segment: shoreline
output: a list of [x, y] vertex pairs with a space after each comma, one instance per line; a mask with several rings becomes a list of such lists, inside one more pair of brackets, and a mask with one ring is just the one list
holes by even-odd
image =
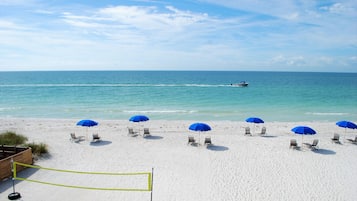
[[[151, 120], [144, 122], [136, 123], [125, 120], [91, 119], [99, 123], [97, 124], [99, 125], [89, 128], [91, 132], [98, 132], [108, 130], [111, 132], [120, 132], [125, 133], [128, 127], [134, 127], [143, 129], [143, 127], [147, 127], [158, 132], [187, 132], [187, 134], [194, 133], [187, 128], [193, 123], [200, 122], [211, 125], [212, 130], [208, 132], [215, 135], [227, 130], [232, 133], [243, 134], [245, 127], [257, 128], [266, 127], [271, 130], [274, 130], [274, 134], [277, 135], [293, 134], [291, 129], [296, 126], [309, 126], [315, 129], [319, 133], [330, 133], [331, 136], [335, 132], [344, 132], [344, 129], [335, 125], [336, 122], [328, 121], [297, 121], [291, 122], [289, 121], [285, 122], [281, 121], [265, 122], [262, 124], [254, 124], [243, 121], [223, 120], [196, 121], [190, 120]], [[35, 124], [35, 126], [62, 126], [70, 132], [80, 132], [85, 129], [81, 126], [77, 126], [76, 123], [81, 120], [75, 119], [47, 118], [0, 118], [0, 132], [7, 131], [3, 129], [7, 127], [15, 130], [27, 132], [26, 131], [30, 124]], [[350, 129], [347, 129], [348, 132], [354, 132]]]
[[[50, 156], [37, 160], [34, 165], [65, 170], [97, 172], [146, 172], [154, 168], [153, 193], [153, 200], [158, 201], [184, 200], [191, 201], [209, 200], [213, 201], [258, 200], [336, 200], [353, 201], [357, 194], [353, 187], [357, 185], [357, 172], [353, 171], [357, 164], [357, 146], [342, 140], [356, 136], [357, 130], [345, 130], [336, 126], [334, 122], [267, 122], [254, 128], [252, 123], [231, 121], [203, 121], [211, 126], [212, 131], [199, 133], [188, 130], [189, 125], [196, 121], [168, 120], [151, 120], [138, 124], [123, 120], [97, 120], [99, 125], [88, 129], [75, 125], [78, 120], [70, 119], [54, 119], [18, 118], [14, 119], [0, 118], [0, 131], [10, 129], [29, 138], [29, 142], [41, 142], [48, 145]], [[40, 184], [26, 181], [16, 181], [16, 189], [26, 201], [36, 201], [50, 198], [54, 201], [75, 199], [80, 200], [122, 200], [141, 201], [150, 200], [150, 192], [103, 191], [67, 188]], [[19, 174], [30, 179], [36, 179], [48, 182], [68, 183], [70, 185], [89, 185], [97, 187], [118, 187], [132, 183], [132, 181], [116, 184], [112, 177], [105, 179], [93, 176], [88, 177], [60, 175], [55, 172], [28, 169]], [[96, 144], [91, 143], [90, 139], [79, 143], [74, 143], [69, 140], [71, 131], [90, 138], [92, 133], [98, 133], [103, 141]], [[153, 138], [131, 137], [127, 135], [129, 126], [148, 127]], [[290, 129], [301, 124], [310, 126], [317, 131], [316, 135], [308, 136], [294, 135]], [[204, 136], [211, 136], [213, 145], [209, 147], [187, 145], [187, 135], [192, 135], [202, 143]], [[0, 199], [5, 200], [12, 191], [11, 180], [0, 182]], [[301, 143], [311, 143], [313, 139], [319, 139], [318, 151], [312, 151]], [[289, 139], [296, 139], [302, 150], [289, 149]], [[342, 145], [332, 143], [331, 138], [335, 132], [341, 134]], [[254, 136], [244, 136], [244, 129], [249, 125]], [[264, 137], [257, 134], [263, 125], [267, 128], [267, 133]]]

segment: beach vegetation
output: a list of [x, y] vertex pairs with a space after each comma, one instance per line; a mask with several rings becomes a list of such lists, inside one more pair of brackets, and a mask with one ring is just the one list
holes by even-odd
[[20, 134], [16, 134], [16, 133], [11, 131], [7, 131], [5, 132], [0, 134], [0, 144], [3, 145], [21, 145], [25, 143], [28, 140], [27, 137], [24, 136]]
[[33, 142], [31, 143], [25, 144], [29, 147], [31, 147], [32, 151], [33, 154], [37, 156], [41, 156], [41, 155], [49, 153], [48, 152], [48, 146], [46, 144], [42, 143], [37, 144]]
[[33, 142], [31, 143], [27, 143], [28, 138], [25, 136], [11, 131], [7, 131], [5, 132], [0, 134], [0, 145], [15, 145], [13, 146], [21, 145], [26, 147], [30, 147], [32, 149], [32, 153], [33, 155], [38, 157], [48, 153], [48, 147], [46, 144], [42, 143], [37, 143]]

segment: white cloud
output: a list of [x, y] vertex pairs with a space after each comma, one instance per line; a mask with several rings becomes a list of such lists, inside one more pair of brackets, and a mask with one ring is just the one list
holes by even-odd
[[97, 13], [101, 16], [107, 17], [114, 21], [118, 23], [130, 25], [136, 28], [147, 30], [168, 30], [173, 29], [178, 30], [182, 30], [182, 27], [188, 26], [192, 24], [196, 23], [202, 20], [207, 20], [207, 14], [200, 14], [181, 11], [171, 6], [166, 6], [166, 12], [160, 12], [156, 7], [152, 6], [148, 7], [128, 6], [115, 6], [117, 7], [112, 7], [100, 9]]
[[324, 6], [320, 7], [320, 9], [331, 13], [338, 14], [345, 14], [350, 13], [356, 10], [354, 9], [356, 8], [350, 7], [342, 3], [335, 3], [329, 6]]
[[352, 56], [347, 50], [345, 54], [338, 52], [345, 49], [354, 50], [357, 44], [356, 29], [349, 25], [352, 21], [326, 10], [337, 10], [345, 7], [332, 5], [323, 11], [318, 6], [314, 10], [309, 1], [300, 1], [301, 5], [296, 5], [296, 1], [286, 1], [271, 9], [268, 7], [279, 1], [268, 2], [255, 0], [258, 5], [251, 5], [249, 1], [242, 1], [242, 5], [223, 0], [225, 4], [241, 10], [249, 10], [248, 14], [239, 12], [232, 16], [216, 15], [207, 9], [207, 13], [171, 6], [159, 7], [168, 3], [152, 6], [116, 6], [81, 9], [54, 7], [49, 8], [45, 6], [33, 8], [28, 17], [22, 17], [11, 16], [0, 18], [0, 70], [7, 66], [46, 68], [70, 69], [75, 68], [100, 68], [104, 66], [107, 69], [217, 69], [244, 70], [269, 70], [308, 69], [314, 66], [319, 69], [328, 70], [337, 65], [345, 65], [347, 71], [357, 71], [350, 66], [356, 66], [356, 56]]
[[42, 14], [49, 15], [55, 14], [55, 12], [53, 11], [47, 10], [37, 9], [39, 10], [35, 10], [34, 13]]
[[20, 29], [22, 28], [14, 23], [14, 22], [6, 20], [1, 20], [0, 18], [0, 28], [3, 29]]
[[277, 55], [271, 59], [272, 64], [276, 64], [286, 66], [295, 66], [297, 67], [302, 66], [306, 66], [307, 64], [306, 59], [302, 56], [292, 56], [288, 57], [283, 55]]
[[[262, 14], [276, 17], [285, 18], [292, 18], [290, 17], [299, 15], [299, 11], [298, 6], [299, 6], [295, 0], [283, 0], [285, 1], [277, 0], [272, 0], [268, 1], [264, 0], [242, 0], [238, 1], [224, 0], [204, 0], [204, 1], [218, 5], [224, 6], [235, 9], [239, 10], [246, 11], [258, 14]], [[300, 6], [307, 3], [304, 1], [300, 1]]]
[[62, 16], [64, 22], [70, 25], [74, 28], [78, 28], [82, 33], [86, 32], [87, 33], [97, 35], [101, 35], [106, 38], [117, 41], [125, 39], [125, 43], [130, 43], [139, 44], [137, 43], [168, 46], [172, 45], [183, 42], [187, 44], [191, 42], [195, 43], [203, 39], [195, 40], [200, 36], [202, 37], [208, 33], [209, 33], [212, 28], [212, 22], [216, 20], [204, 13], [195, 13], [188, 11], [182, 11], [172, 6], [167, 6], [163, 11], [154, 6], [145, 7], [141, 6], [116, 6], [112, 7], [103, 8], [86, 15], [78, 15], [66, 12]]

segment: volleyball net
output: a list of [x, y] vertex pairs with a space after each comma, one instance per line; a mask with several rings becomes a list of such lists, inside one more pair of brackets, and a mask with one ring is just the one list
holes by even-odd
[[[37, 183], [62, 187], [75, 188], [93, 190], [125, 191], [152, 191], [152, 172], [142, 172], [120, 173], [98, 172], [75, 171], [71, 170], [63, 170], [59, 169], [49, 168], [21, 163], [17, 162], [13, 162], [13, 179]], [[31, 178], [27, 178], [21, 177], [17, 174], [17, 169], [21, 166], [27, 168], [31, 168], [35, 170], [36, 174], [31, 175]]]

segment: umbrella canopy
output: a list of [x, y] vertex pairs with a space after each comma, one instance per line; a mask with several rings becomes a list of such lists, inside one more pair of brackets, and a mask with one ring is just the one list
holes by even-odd
[[292, 131], [296, 134], [308, 135], [312, 135], [316, 134], [316, 131], [309, 127], [305, 126], [296, 126], [298, 127], [294, 127], [294, 128], [290, 130]]
[[347, 128], [352, 129], [357, 129], [357, 125], [352, 122], [343, 120], [343, 121], [336, 122], [336, 125], [340, 127], [345, 128], [345, 132], [344, 139], [346, 138]]
[[189, 126], [189, 130], [195, 131], [199, 131], [199, 142], [200, 140], [200, 134], [201, 132], [210, 131], [211, 129], [212, 128], [208, 125], [204, 123], [194, 123]]
[[[261, 118], [255, 117], [250, 117], [246, 119], [246, 122], [251, 123], [257, 124], [261, 123], [265, 123], [264, 122]], [[253, 132], [254, 134], [254, 130], [255, 130], [253, 125]]]
[[340, 122], [336, 122], [336, 125], [340, 127], [352, 129], [357, 129], [357, 125], [352, 122], [348, 121], [338, 121]]
[[302, 144], [303, 142], [303, 136], [306, 135], [312, 135], [316, 134], [316, 131], [309, 127], [305, 126], [296, 126], [298, 127], [294, 127], [294, 128], [290, 130], [292, 131], [296, 134], [300, 134], [302, 137]]
[[76, 123], [78, 124], [75, 125], [81, 126], [90, 127], [98, 125], [99, 124], [95, 121], [87, 119], [83, 120], [82, 120]]
[[250, 117], [246, 119], [246, 122], [253, 123], [263, 123], [265, 122], [261, 119], [257, 117]]
[[191, 124], [189, 128], [189, 130], [196, 131], [210, 131], [211, 129], [212, 128], [208, 125], [204, 123], [193, 123], [195, 124]]
[[78, 124], [75, 125], [87, 127], [86, 136], [87, 140], [88, 138], [88, 127], [90, 127], [97, 126], [98, 124], [97, 122], [89, 119], [84, 119], [86, 120], [82, 120], [76, 123]]
[[136, 116], [132, 116], [129, 120], [129, 121], [136, 122], [148, 121], [149, 119], [147, 116], [143, 115], [134, 115]]

